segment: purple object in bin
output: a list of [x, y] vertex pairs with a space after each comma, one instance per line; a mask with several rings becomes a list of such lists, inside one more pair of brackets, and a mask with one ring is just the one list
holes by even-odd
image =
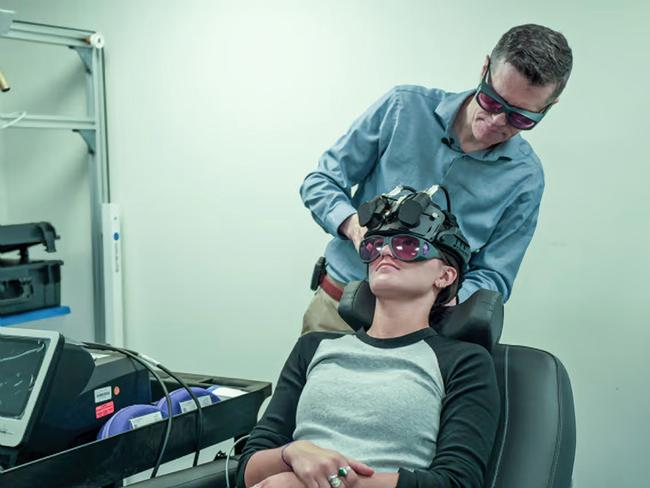
[[133, 426], [130, 420], [157, 412], [161, 413], [162, 419], [166, 418], [167, 414], [157, 407], [149, 404], [135, 404], [121, 409], [112, 416], [102, 427], [97, 435], [97, 439], [102, 439], [128, 431], [133, 430]]
[[221, 387], [221, 385], [213, 385], [209, 387], [206, 390], [212, 393], [213, 397], [217, 397], [217, 401], [221, 401], [221, 398], [215, 393], [213, 392], [217, 389]]
[[[189, 401], [194, 407], [194, 403], [191, 396], [185, 388], [179, 388], [169, 393], [172, 405], [172, 415], [177, 415], [183, 413], [181, 409], [181, 403]], [[200, 387], [190, 387], [192, 391], [200, 401], [202, 397], [206, 396], [210, 398], [210, 404], [218, 402], [219, 398], [211, 394], [210, 391]], [[168, 410], [166, 397], [163, 397], [155, 404], [163, 413], [166, 417]]]

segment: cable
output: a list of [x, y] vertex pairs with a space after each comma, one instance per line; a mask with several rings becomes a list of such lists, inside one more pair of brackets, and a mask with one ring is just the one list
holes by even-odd
[[27, 111], [22, 111], [24, 112], [15, 112], [7, 115], [11, 115], [16, 117], [12, 120], [0, 126], [0, 129], [6, 129], [16, 124], [21, 121], [21, 120], [27, 116]]
[[450, 213], [452, 212], [450, 198], [447, 190], [444, 186], [440, 185], [439, 188], [443, 190], [446, 200], [447, 209]]
[[193, 466], [197, 466], [201, 447], [201, 443], [203, 419], [202, 406], [195, 394], [187, 384], [182, 379], [159, 362], [141, 353], [134, 353], [153, 364], [175, 380], [189, 393], [197, 408], [196, 431], [196, 437], [197, 443], [193, 462]]
[[250, 437], [250, 435], [246, 435], [236, 441], [231, 448], [226, 458], [225, 468], [225, 472], [226, 488], [230, 488], [229, 477], [229, 468], [228, 470], [230, 457], [232, 456], [234, 450], [238, 443]]
[[[192, 465], [197, 467], [201, 448], [201, 441], [203, 429], [203, 419], [202, 406], [197, 397], [190, 387], [177, 375], [163, 365], [158, 361], [142, 353], [124, 348], [114, 346], [110, 346], [113, 350], [137, 357], [160, 369], [172, 378], [178, 383], [187, 391], [197, 407], [196, 430], [196, 444], [195, 453]], [[172, 414], [172, 409], [168, 401], [168, 411], [170, 417]]]
[[159, 383], [165, 395], [168, 411], [168, 415], [167, 424], [164, 436], [155, 465], [150, 478], [155, 478], [161, 464], [168, 442], [171, 431], [172, 421], [172, 407], [171, 398], [167, 389], [164, 383], [156, 371], [144, 359], [140, 358], [138, 354], [126, 349], [120, 348], [105, 344], [100, 344], [89, 342], [84, 342], [83, 344], [93, 349], [113, 351], [118, 352], [130, 357], [144, 366], [156, 379]]

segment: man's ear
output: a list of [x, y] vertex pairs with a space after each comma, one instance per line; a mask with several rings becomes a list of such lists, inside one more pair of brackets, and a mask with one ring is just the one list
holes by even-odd
[[559, 102], [560, 98], [559, 97], [549, 102], [545, 105], [545, 110], [547, 110], [551, 108], [551, 107]]
[[490, 56], [488, 55], [486, 55], [483, 66], [481, 72], [481, 76], [480, 74], [481, 80], [485, 75], [486, 73], [490, 63]]

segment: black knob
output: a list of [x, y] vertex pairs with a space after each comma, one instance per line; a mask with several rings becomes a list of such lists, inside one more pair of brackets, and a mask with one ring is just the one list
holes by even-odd
[[398, 213], [398, 217], [401, 222], [408, 227], [413, 227], [419, 224], [421, 216], [431, 201], [430, 197], [425, 192], [420, 192], [404, 201], [400, 206]]
[[371, 201], [363, 203], [358, 210], [359, 224], [364, 227], [370, 222], [375, 212], [377, 205], [377, 200], [371, 200]]

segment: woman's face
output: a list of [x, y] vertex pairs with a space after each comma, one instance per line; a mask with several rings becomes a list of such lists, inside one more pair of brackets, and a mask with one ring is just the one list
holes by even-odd
[[423, 261], [411, 262], [400, 261], [393, 256], [390, 246], [386, 245], [382, 249], [379, 257], [369, 264], [369, 280], [371, 289], [374, 295], [380, 298], [417, 298], [431, 293], [434, 300], [440, 290], [452, 284], [457, 276], [456, 270], [439, 259], [432, 259]]

